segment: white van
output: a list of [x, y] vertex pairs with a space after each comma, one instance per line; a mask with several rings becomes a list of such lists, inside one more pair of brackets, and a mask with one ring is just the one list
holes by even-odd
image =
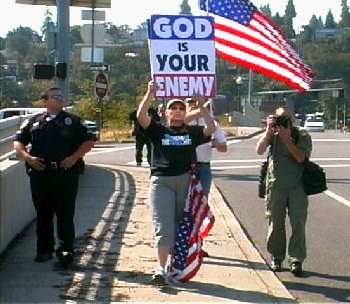
[[[14, 116], [21, 116], [31, 114], [35, 114], [39, 113], [46, 112], [46, 108], [44, 107], [36, 107], [32, 108], [8, 108], [0, 109], [0, 119], [3, 119], [8, 118]], [[73, 107], [71, 106], [65, 108], [66, 111], [72, 113]]]
[[307, 131], [312, 132], [325, 132], [325, 124], [323, 119], [319, 117], [308, 117], [305, 122], [304, 125], [304, 127]]
[[5, 109], [0, 109], [0, 119], [3, 119], [8, 118], [14, 116], [21, 116], [25, 115], [38, 113], [45, 112], [46, 110], [46, 108], [3, 108]]

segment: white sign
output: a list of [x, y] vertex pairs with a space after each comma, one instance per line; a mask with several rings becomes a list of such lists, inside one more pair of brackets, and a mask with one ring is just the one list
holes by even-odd
[[99, 11], [93, 10], [95, 11], [89, 10], [82, 10], [82, 20], [93, 20], [94, 18], [94, 21], [105, 21], [105, 11]]
[[190, 97], [196, 95], [202, 95], [208, 98], [216, 97], [215, 63], [214, 24], [213, 17], [208, 17], [155, 15], [149, 20], [150, 37], [149, 44], [152, 75], [159, 88], [156, 93], [156, 97], [161, 98], [173, 98]]
[[[94, 48], [93, 61], [95, 63], [103, 63], [104, 61], [104, 49], [102, 48]], [[81, 50], [81, 61], [84, 62], [92, 62], [92, 60], [91, 47], [83, 47]]]

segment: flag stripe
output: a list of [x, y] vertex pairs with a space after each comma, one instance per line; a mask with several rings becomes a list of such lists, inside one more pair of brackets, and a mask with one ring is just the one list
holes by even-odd
[[194, 277], [202, 265], [203, 255], [201, 249], [203, 237], [207, 236], [213, 226], [215, 219], [210, 210], [206, 196], [205, 196], [200, 182], [196, 174], [196, 165], [193, 163], [191, 171], [191, 179], [189, 187], [184, 215], [177, 233], [175, 243], [171, 267], [170, 268], [169, 279], [175, 281], [185, 282]]
[[[216, 23], [215, 27], [216, 31], [216, 41], [215, 39], [216, 49], [238, 60], [242, 60], [246, 62], [244, 66], [249, 68], [249, 64], [255, 65], [259, 72], [264, 72], [264, 74], [268, 73], [268, 76], [275, 77], [275, 74], [281, 74], [285, 79], [285, 81], [292, 80], [293, 83], [296, 83], [296, 87], [304, 85], [306, 90], [309, 86], [310, 78], [308, 74], [304, 69], [294, 65], [291, 63], [289, 58], [279, 52], [275, 52], [273, 48], [266, 44], [266, 43], [254, 38], [250, 39], [248, 35], [230, 27]], [[259, 67], [263, 68], [261, 71]]]
[[266, 15], [258, 10], [250, 1], [244, 0], [199, 0], [200, 8], [214, 15], [215, 25], [215, 44], [218, 56], [249, 69], [252, 69], [284, 83], [300, 91], [305, 91], [309, 89], [311, 85], [313, 74], [309, 66], [303, 62], [297, 53], [291, 46], [288, 40], [283, 33]]
[[251, 69], [266, 75], [279, 81], [284, 82], [291, 87], [299, 90], [301, 86], [305, 90], [309, 89], [309, 84], [298, 77], [293, 75], [292, 73], [288, 73], [283, 69], [275, 65], [264, 62], [264, 60], [245, 54], [244, 57], [247, 59], [242, 59], [242, 52], [235, 51], [234, 53], [231, 48], [228, 52], [225, 48], [222, 47], [217, 49], [217, 54], [224, 59], [229, 61], [234, 62], [246, 68]]
[[232, 26], [224, 25], [219, 23], [221, 17], [217, 17], [218, 21], [215, 25], [216, 37], [216, 42], [220, 42], [221, 39], [225, 40], [232, 45], [233, 48], [237, 48], [241, 45], [242, 49], [244, 47], [246, 52], [250, 52], [250, 49], [258, 56], [263, 56], [266, 58], [271, 57], [287, 65], [291, 68], [298, 71], [301, 67], [293, 65], [291, 58], [285, 51], [277, 49], [267, 38], [263, 37], [255, 37], [256, 32], [250, 31], [253, 33], [246, 33], [249, 29], [244, 27], [246, 31], [243, 31], [240, 29], [241, 25], [237, 25], [237, 29]]

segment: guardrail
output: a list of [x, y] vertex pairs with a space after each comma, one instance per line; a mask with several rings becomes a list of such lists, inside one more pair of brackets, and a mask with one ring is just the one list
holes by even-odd
[[[38, 113], [29, 114], [18, 116], [14, 116], [4, 119], [0, 119], [0, 162], [10, 157], [14, 156], [15, 151], [13, 149], [13, 141], [15, 137], [15, 134], [18, 129], [25, 120], [37, 114]], [[65, 110], [71, 113], [73, 112], [73, 106], [65, 107]]]
[[23, 122], [28, 118], [32, 117], [35, 114], [27, 114], [29, 115], [19, 116], [15, 116], [0, 120], [0, 161], [2, 161], [14, 155], [13, 145], [13, 141], [15, 137], [15, 134], [18, 129]]

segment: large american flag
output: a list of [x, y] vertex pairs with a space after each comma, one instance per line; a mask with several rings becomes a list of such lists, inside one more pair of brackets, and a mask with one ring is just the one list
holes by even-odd
[[300, 91], [307, 91], [311, 85], [313, 74], [309, 66], [303, 62], [297, 52], [293, 49], [285, 36], [281, 31], [264, 13], [260, 11], [248, 0], [199, 0], [199, 8], [214, 15], [215, 25], [215, 43], [216, 51], [219, 57], [270, 77]]
[[191, 179], [183, 217], [182, 219], [175, 238], [174, 250], [169, 273], [169, 279], [176, 282], [186, 282], [196, 275], [202, 263], [203, 258], [202, 249], [202, 241], [209, 233], [214, 224], [215, 219], [209, 207], [207, 198], [204, 194], [202, 186], [196, 173], [197, 169], [195, 164], [192, 164], [191, 173]]

